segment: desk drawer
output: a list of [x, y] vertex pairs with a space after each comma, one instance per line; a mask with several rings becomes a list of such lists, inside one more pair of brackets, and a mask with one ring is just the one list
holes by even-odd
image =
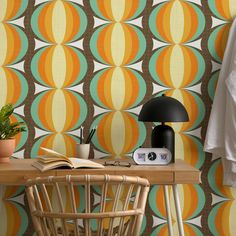
[[164, 172], [160, 171], [155, 171], [157, 172], [148, 171], [151, 173], [146, 173], [143, 177], [148, 176], [149, 181], [151, 185], [155, 185], [156, 184], [160, 185], [167, 184], [173, 184], [174, 182], [174, 176], [173, 172], [163, 171]]
[[192, 172], [194, 171], [189, 172], [191, 171], [186, 171], [184, 172], [176, 172], [175, 175], [175, 183], [178, 184], [197, 184], [201, 183], [201, 173], [200, 171]]
[[0, 179], [1, 185], [25, 185], [26, 181], [23, 175], [11, 175], [9, 178], [9, 175], [0, 175]]

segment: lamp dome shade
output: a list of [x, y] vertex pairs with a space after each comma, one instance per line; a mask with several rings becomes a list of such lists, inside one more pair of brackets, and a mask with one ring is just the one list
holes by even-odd
[[143, 105], [138, 118], [139, 121], [150, 122], [182, 122], [189, 121], [188, 113], [187, 112], [184, 106], [177, 100], [171, 97], [169, 97], [164, 95], [162, 96], [153, 98]]

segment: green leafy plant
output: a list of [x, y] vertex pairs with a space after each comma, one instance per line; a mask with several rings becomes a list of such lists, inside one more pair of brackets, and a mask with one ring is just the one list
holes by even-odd
[[0, 111], [0, 140], [4, 140], [9, 139], [13, 137], [17, 134], [21, 132], [25, 132], [26, 131], [26, 127], [22, 126], [24, 125], [24, 122], [11, 122], [10, 117], [12, 114], [14, 110], [13, 106], [12, 104], [8, 104], [4, 106], [3, 106]]

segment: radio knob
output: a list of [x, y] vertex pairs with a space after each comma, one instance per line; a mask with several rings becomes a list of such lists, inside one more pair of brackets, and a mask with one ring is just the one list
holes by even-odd
[[148, 153], [148, 159], [151, 161], [155, 160], [157, 157], [156, 153], [155, 152], [152, 152]]

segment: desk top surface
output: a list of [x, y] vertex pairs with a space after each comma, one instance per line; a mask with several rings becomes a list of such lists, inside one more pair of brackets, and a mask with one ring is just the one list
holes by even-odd
[[[69, 174], [73, 175], [86, 174], [104, 174], [125, 175], [145, 177], [149, 180], [151, 184], [196, 184], [200, 183], [200, 171], [184, 161], [179, 159], [177, 159], [175, 163], [163, 166], [156, 166], [132, 165], [131, 167], [107, 166], [103, 169], [90, 169], [86, 168], [74, 169], [56, 169], [44, 172], [41, 172], [31, 165], [36, 159], [11, 159], [9, 163], [0, 164], [0, 184], [13, 185], [24, 185], [28, 178], [33, 178], [39, 176], [49, 176], [53, 175], [58, 176]], [[95, 160], [100, 163], [102, 163], [106, 160]]]

